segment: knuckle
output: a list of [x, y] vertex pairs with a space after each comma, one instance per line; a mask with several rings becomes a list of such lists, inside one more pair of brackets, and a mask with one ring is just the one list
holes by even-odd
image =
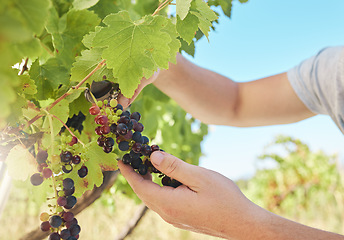
[[172, 176], [174, 172], [175, 173], [178, 168], [180, 164], [181, 163], [177, 160], [179, 159], [172, 159], [168, 164], [166, 168], [166, 174], [170, 176], [171, 174]]

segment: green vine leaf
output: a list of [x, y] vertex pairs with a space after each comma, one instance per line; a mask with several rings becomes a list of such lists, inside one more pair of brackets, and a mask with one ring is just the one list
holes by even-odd
[[35, 166], [35, 162], [36, 162], [33, 156], [28, 150], [27, 148], [22, 145], [19, 144], [12, 148], [9, 153], [6, 159], [6, 161], [7, 169], [10, 175], [13, 179], [18, 180], [25, 181], [30, 175], [34, 173], [36, 169]]
[[176, 0], [176, 13], [180, 18], [181, 20], [185, 20], [184, 19], [187, 15], [189, 11], [191, 3], [192, 0]]
[[113, 69], [113, 74], [118, 80], [122, 93], [127, 97], [131, 97], [143, 77], [147, 77], [159, 68], [168, 69], [168, 63], [171, 57], [169, 44], [173, 40], [166, 30], [163, 30], [168, 23], [167, 18], [160, 16], [147, 16], [135, 22], [131, 20], [128, 11], [123, 11], [116, 14], [110, 14], [102, 21], [108, 26], [101, 29], [94, 38], [93, 43], [93, 47], [105, 47], [102, 56], [106, 61], [109, 68]]
[[73, 5], [74, 9], [80, 10], [87, 9], [95, 5], [100, 1], [98, 0], [74, 0]]
[[62, 66], [59, 60], [55, 58], [52, 58], [42, 65], [39, 65], [39, 61], [37, 59], [32, 65], [29, 74], [32, 80], [34, 80], [37, 87], [37, 91], [36, 98], [39, 100], [43, 100], [48, 98], [52, 96], [55, 89], [56, 89], [62, 84], [69, 85], [69, 74], [67, 69]]
[[192, 40], [195, 36], [195, 34], [198, 29], [199, 28], [208, 39], [209, 32], [213, 22], [218, 18], [214, 11], [209, 7], [207, 3], [202, 0], [194, 0], [191, 4], [190, 10], [184, 20], [177, 16], [177, 30], [180, 35], [180, 37], [184, 39], [188, 44], [191, 44]]

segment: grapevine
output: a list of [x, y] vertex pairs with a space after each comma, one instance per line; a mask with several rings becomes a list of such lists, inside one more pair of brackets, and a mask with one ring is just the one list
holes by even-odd
[[[6, 0], [0, 7], [0, 38], [0, 49], [4, 57], [0, 61], [0, 109], [0, 160], [5, 161], [8, 171], [15, 180], [29, 180], [33, 186], [33, 195], [37, 188], [44, 189], [47, 209], [40, 216], [40, 229], [52, 239], [78, 239], [82, 228], [74, 215], [73, 210], [79, 199], [85, 192], [101, 185], [103, 181], [103, 172], [116, 170], [118, 159], [130, 165], [141, 175], [154, 173], [161, 178], [160, 184], [177, 188], [181, 183], [156, 170], [150, 161], [151, 152], [165, 150], [191, 163], [198, 164], [198, 159], [201, 155], [200, 143], [207, 132], [207, 127], [201, 123], [197, 133], [190, 128], [197, 121], [190, 117], [171, 100], [153, 86], [146, 87], [130, 108], [124, 109], [116, 100], [119, 93], [130, 99], [143, 77], [148, 78], [160, 69], [167, 69], [170, 64], [176, 63], [176, 54], [183, 51], [193, 56], [196, 42], [203, 36], [207, 37], [219, 17], [210, 6], [216, 7], [230, 17], [231, 4], [216, 0], [206, 2], [202, 0], [172, 1], [124, 1], [96, 0], [92, 1], [78, 0], [15, 0], [13, 4]], [[175, 147], [178, 142], [183, 147]], [[167, 10], [172, 6], [172, 11]]]

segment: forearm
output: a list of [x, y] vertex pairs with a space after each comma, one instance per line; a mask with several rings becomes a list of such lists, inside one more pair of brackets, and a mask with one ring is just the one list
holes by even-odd
[[323, 240], [327, 239], [336, 240], [344, 240], [344, 236], [334, 233], [321, 230], [300, 224], [271, 213], [263, 209], [258, 210], [259, 213], [257, 218], [251, 218], [254, 222], [250, 228], [245, 231], [250, 234], [245, 234], [237, 239], [244, 240], [248, 240], [252, 239], [259, 240]]
[[226, 77], [209, 70], [197, 66], [178, 54], [177, 57], [177, 65], [170, 64], [170, 69], [161, 71], [154, 82], [155, 86], [172, 98], [184, 109], [196, 118], [207, 124], [213, 124], [243, 127], [293, 123], [315, 115], [301, 102], [301, 101], [295, 93], [289, 82], [286, 73], [279, 74], [253, 81], [237, 83]]
[[228, 125], [228, 121], [234, 117], [238, 93], [237, 84], [231, 80], [221, 75], [197, 66], [178, 54], [177, 57], [177, 65], [170, 64], [170, 69], [168, 70], [161, 71], [157, 79], [154, 83], [155, 86], [172, 98], [184, 109], [196, 118], [205, 123], [224, 125]]

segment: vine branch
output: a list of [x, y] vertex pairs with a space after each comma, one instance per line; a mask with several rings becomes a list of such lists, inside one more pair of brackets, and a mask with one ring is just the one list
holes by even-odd
[[[45, 110], [48, 111], [50, 110], [61, 101], [71, 94], [71, 91], [79, 89], [81, 85], [85, 83], [95, 72], [101, 68], [102, 68], [105, 63], [106, 60], [104, 59], [81, 81], [75, 86], [71, 87], [69, 90], [47, 107], [46, 108]], [[27, 122], [26, 127], [28, 127], [32, 124], [39, 119], [45, 115], [41, 114], [37, 114], [36, 116], [31, 119]]]
[[170, 4], [172, 4], [170, 3], [174, 0], [166, 0], [161, 4], [159, 5], [152, 15], [153, 16], [157, 14], [164, 8]]

